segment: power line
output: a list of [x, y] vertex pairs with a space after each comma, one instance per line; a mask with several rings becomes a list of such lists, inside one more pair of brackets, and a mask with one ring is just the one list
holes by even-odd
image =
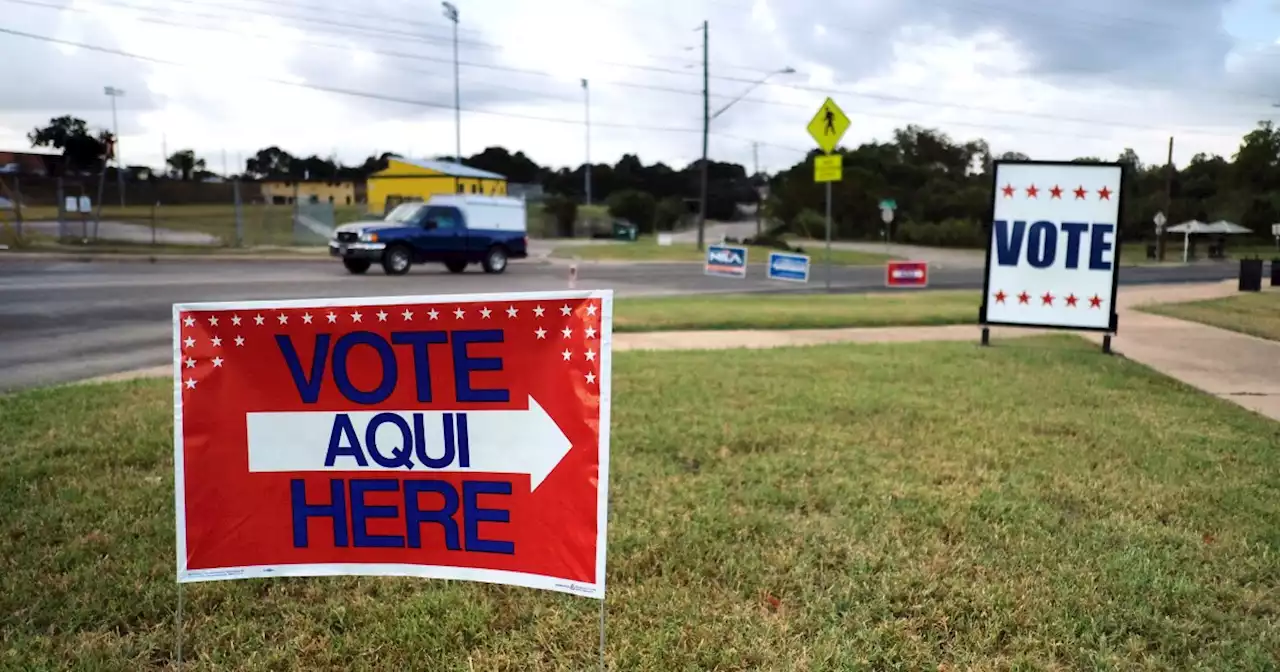
[[[972, 112], [1016, 116], [1054, 121], [1149, 131], [1152, 125], [1024, 111], [1017, 111], [944, 101], [938, 101], [870, 92], [774, 82], [766, 82], [763, 86], [775, 86], [819, 94], [857, 97], [894, 103], [949, 108]], [[688, 96], [702, 96], [701, 91], [627, 81], [607, 80], [595, 80], [602, 84], [656, 91]], [[460, 61], [459, 66], [515, 73], [533, 76], [555, 78], [552, 74], [544, 71], [487, 63]], [[359, 47], [363, 51], [380, 56], [446, 64], [452, 64], [452, 59], [373, 48]], [[213, 26], [187, 24], [140, 16], [134, 20], [201, 31], [234, 34], [243, 38], [243, 33]], [[743, 98], [741, 102], [788, 107], [807, 107], [799, 104], [756, 98]], [[1189, 127], [1168, 127], [1180, 133], [1213, 137], [1226, 137], [1222, 133], [1203, 131]], [[300, 43], [334, 49], [349, 50], [351, 46], [298, 39]], [[733, 76], [714, 76], [710, 78], [755, 85], [758, 80]], [[63, 8], [29, 0], [0, 0], [6, 2], [56, 9]], [[981, 128], [996, 128], [1000, 126], [955, 122], [953, 123]], [[904, 120], [903, 118], [860, 111], [859, 114]], [[653, 66], [657, 71], [678, 73], [684, 75], [693, 74]], [[1051, 135], [1063, 134], [1026, 129], [1017, 129], [1026, 132], [1034, 132]], [[89, 11], [82, 8], [64, 8], [70, 11]], [[275, 39], [268, 36], [254, 35], [261, 39]], [[427, 74], [422, 71], [410, 69], [407, 71]], [[716, 99], [728, 96], [712, 94]]]
[[[453, 104], [371, 93], [341, 88], [275, 78], [245, 75], [237, 77], [285, 86], [334, 94], [437, 109], [454, 110]], [[197, 69], [210, 69], [190, 64], [133, 53], [115, 49], [0, 27], [0, 33], [107, 54], [173, 67]], [[563, 124], [580, 125], [583, 120], [558, 118], [478, 109], [464, 109], [469, 113]], [[661, 132], [700, 132], [700, 129], [600, 122], [593, 122], [593, 126]]]

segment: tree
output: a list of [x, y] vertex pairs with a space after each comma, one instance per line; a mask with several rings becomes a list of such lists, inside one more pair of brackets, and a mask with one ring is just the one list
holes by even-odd
[[610, 214], [615, 217], [627, 220], [637, 225], [638, 229], [641, 233], [651, 233], [654, 228], [654, 222], [657, 205], [656, 200], [648, 193], [633, 189], [612, 192], [606, 202]]
[[574, 200], [563, 196], [553, 196], [545, 200], [543, 207], [546, 213], [552, 216], [556, 223], [556, 233], [562, 237], [573, 237], [578, 205]]
[[180, 179], [184, 181], [190, 181], [198, 171], [204, 171], [206, 167], [204, 159], [198, 158], [195, 154], [194, 150], [188, 149], [184, 149], [176, 152], [167, 159], [167, 166], [174, 172], [178, 174]]
[[276, 146], [272, 146], [258, 151], [246, 161], [245, 173], [258, 178], [271, 177], [281, 177], [289, 175], [294, 160], [292, 155]]
[[95, 135], [91, 134], [85, 121], [78, 118], [67, 115], [62, 117], [52, 118], [47, 126], [34, 129], [27, 135], [32, 147], [50, 147], [62, 151], [68, 169], [90, 170], [99, 168], [107, 154], [109, 147], [114, 144], [114, 138], [110, 132], [104, 130]]

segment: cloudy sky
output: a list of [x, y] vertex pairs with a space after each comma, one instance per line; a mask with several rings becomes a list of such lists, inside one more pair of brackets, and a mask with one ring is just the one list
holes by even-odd
[[[579, 164], [587, 154], [583, 77], [590, 81], [590, 153], [594, 161], [613, 162], [625, 152], [682, 166], [700, 155], [702, 20], [709, 20], [712, 111], [753, 89], [712, 122], [711, 156], [751, 165], [754, 140], [761, 169], [772, 171], [791, 165], [813, 145], [804, 127], [829, 94], [853, 120], [844, 145], [888, 137], [907, 122], [942, 129], [956, 139], [985, 138], [996, 152], [1019, 151], [1044, 160], [1090, 155], [1111, 159], [1130, 146], [1147, 162], [1162, 162], [1169, 135], [1175, 135], [1177, 163], [1201, 151], [1230, 155], [1256, 121], [1280, 115], [1280, 4], [1273, 0], [860, 0], [454, 0], [461, 15], [459, 35], [463, 154], [494, 145], [523, 150], [542, 164]], [[113, 123], [105, 84], [126, 90], [118, 100], [121, 151], [128, 164], [160, 165], [162, 149], [194, 148], [215, 172], [272, 143], [298, 154], [334, 155], [351, 164], [382, 150], [421, 156], [453, 154], [454, 141], [452, 26], [434, 0], [0, 0], [0, 63], [7, 64], [0, 102], [0, 149], [25, 149], [25, 132], [53, 116], [71, 113], [101, 128]]]

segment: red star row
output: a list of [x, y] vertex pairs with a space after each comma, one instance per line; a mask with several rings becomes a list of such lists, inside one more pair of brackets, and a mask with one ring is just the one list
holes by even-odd
[[1055, 306], [1055, 301], [1062, 300], [1065, 307], [1078, 307], [1078, 303], [1083, 300], [1087, 300], [1091, 309], [1100, 309], [1105, 300], [1096, 294], [1091, 297], [1078, 297], [1072, 293], [1064, 297], [1056, 296], [1049, 292], [1038, 297], [1034, 297], [1025, 291], [1015, 295], [1006, 294], [1003, 290], [999, 290], [992, 295], [997, 304], [1007, 304], [1008, 299], [1017, 299], [1017, 305], [1031, 305], [1032, 298], [1039, 299], [1039, 306]]
[[[1025, 193], [1027, 198], [1036, 199], [1041, 191], [1046, 191], [1033, 184], [1022, 189]], [[1086, 200], [1090, 192], [1081, 185], [1073, 190], [1065, 190], [1075, 194], [1075, 200]], [[1009, 183], [999, 189], [1005, 198], [1013, 198], [1017, 189]], [[1050, 199], [1061, 199], [1064, 191], [1060, 186], [1055, 184], [1052, 188], [1048, 189]], [[1110, 200], [1113, 193], [1107, 186], [1096, 191], [1099, 200]]]

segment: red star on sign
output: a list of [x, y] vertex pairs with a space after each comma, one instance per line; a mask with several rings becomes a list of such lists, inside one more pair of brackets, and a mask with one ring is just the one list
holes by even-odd
[[1001, 189], [1005, 197], [1010, 198], [1013, 196], [1014, 191], [1014, 187], [1010, 184], [1006, 184], [1006, 186]]
[[1057, 184], [1050, 190], [1051, 198], [1056, 199], [1061, 199], [1062, 190]]
[[1070, 294], [1066, 299], [1067, 307], [1075, 307], [1079, 299], [1073, 295], [1075, 294]]
[[1047, 292], [1041, 297], [1042, 301], [1042, 305], [1046, 305], [1053, 306], [1054, 297], [1051, 293]]
[[1026, 188], [1027, 194], [1029, 198], [1037, 198], [1039, 189], [1033, 184]]
[[1087, 191], [1086, 191], [1081, 184], [1077, 189], [1073, 190], [1077, 200], [1082, 200], [1086, 198]]
[[1031, 296], [1024, 291], [1018, 295], [1019, 304], [1028, 304]]
[[1112, 192], [1105, 186], [1098, 192], [1101, 200], [1110, 200], [1110, 196]]
[[1007, 296], [1002, 290], [998, 290], [994, 295], [996, 302], [1001, 304], [1005, 303], [1006, 298]]
[[1100, 308], [1102, 303], [1102, 299], [1096, 294], [1091, 298], [1089, 299], [1091, 308]]

